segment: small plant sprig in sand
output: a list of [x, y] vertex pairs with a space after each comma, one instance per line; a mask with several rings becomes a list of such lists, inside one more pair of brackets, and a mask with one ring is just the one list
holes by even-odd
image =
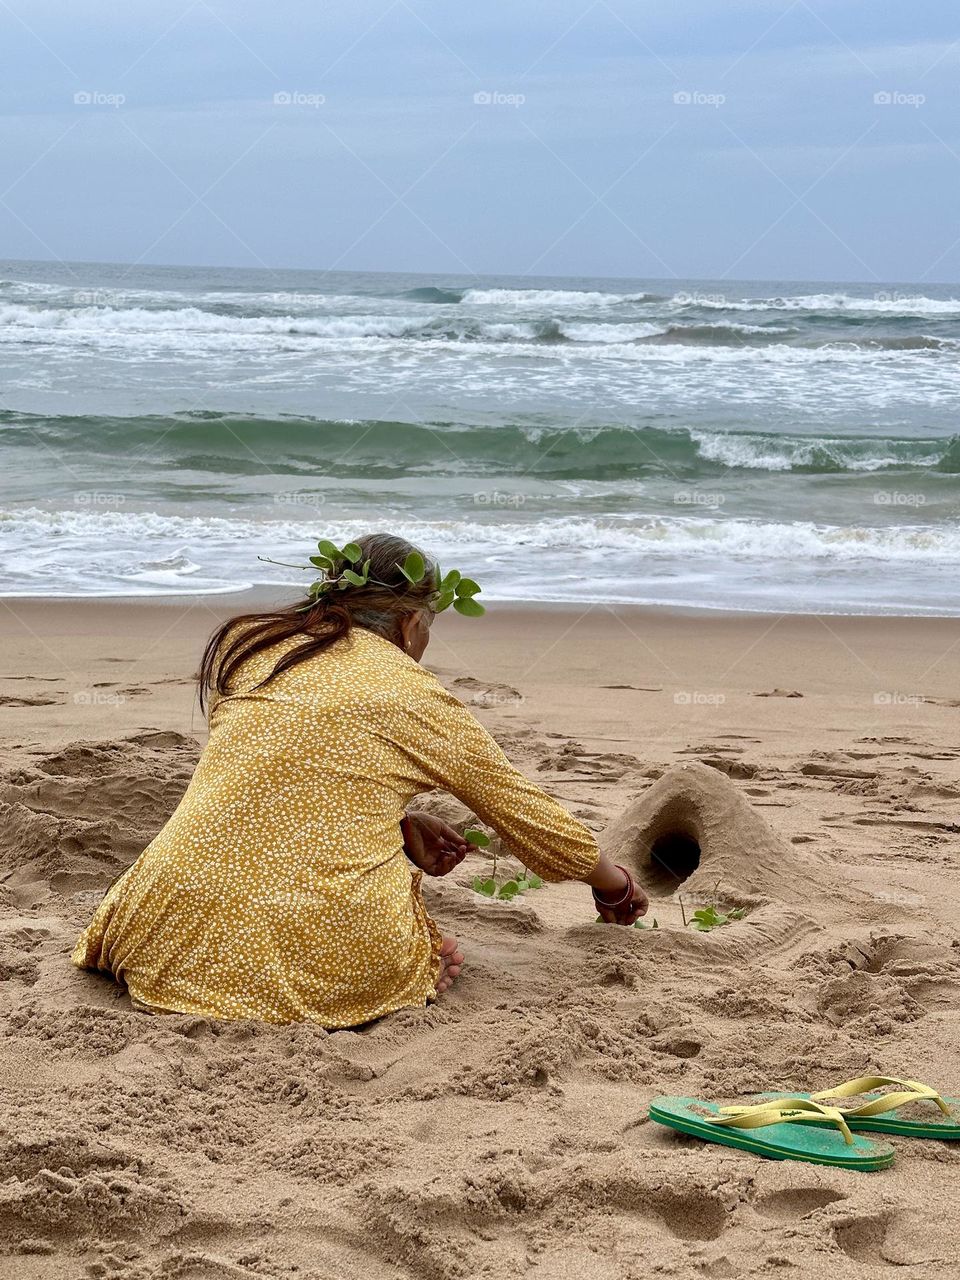
[[727, 912], [722, 912], [715, 906], [711, 906], [694, 911], [690, 926], [699, 931], [709, 931], [715, 928], [726, 925], [743, 918], [746, 914], [746, 908], [734, 908]]
[[692, 914], [692, 919], [688, 921], [682, 897], [680, 895], [679, 900], [684, 927], [691, 927], [699, 931], [706, 932], [729, 924], [742, 919], [746, 916], [748, 910], [744, 907], [732, 908], [725, 912], [720, 910], [716, 905], [710, 905], [694, 910]]
[[[511, 879], [497, 886], [497, 854], [495, 849], [492, 854], [493, 863], [492, 874], [488, 877], [478, 876], [473, 879], [471, 886], [474, 891], [484, 896], [508, 901], [528, 890], [543, 888], [542, 878], [524, 868], [522, 875]], [[477, 829], [468, 829], [463, 832], [464, 839], [476, 848], [487, 848], [490, 844], [490, 838], [483, 832]]]

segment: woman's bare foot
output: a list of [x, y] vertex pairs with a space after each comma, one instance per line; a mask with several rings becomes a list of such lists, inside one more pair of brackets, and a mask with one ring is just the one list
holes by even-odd
[[443, 936], [440, 952], [440, 973], [436, 983], [436, 989], [438, 996], [447, 990], [459, 975], [465, 957], [462, 952], [458, 950], [456, 938], [452, 936]]

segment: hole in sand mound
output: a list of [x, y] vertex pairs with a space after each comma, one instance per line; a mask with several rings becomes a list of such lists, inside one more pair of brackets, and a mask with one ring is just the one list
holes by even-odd
[[733, 901], [743, 895], [807, 902], [816, 882], [811, 873], [815, 864], [774, 832], [738, 788], [725, 774], [699, 763], [689, 762], [670, 768], [601, 833], [600, 842], [605, 853], [631, 869], [652, 898], [672, 897], [679, 888], [716, 896], [719, 884], [724, 884], [723, 901]]
[[669, 893], [696, 871], [700, 865], [701, 847], [695, 836], [685, 830], [671, 830], [658, 835], [652, 842], [649, 855], [650, 863], [647, 881], [653, 890]]

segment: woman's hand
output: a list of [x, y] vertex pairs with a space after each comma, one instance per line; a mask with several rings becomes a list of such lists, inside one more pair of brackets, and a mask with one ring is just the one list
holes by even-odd
[[603, 854], [588, 882], [592, 886], [594, 901], [601, 919], [607, 923], [630, 926], [648, 911], [649, 904], [646, 894], [635, 883], [627, 869], [612, 862]]
[[400, 824], [404, 842], [404, 850], [408, 858], [428, 876], [445, 876], [462, 862], [470, 846], [452, 826], [431, 815], [419, 811], [405, 814]]

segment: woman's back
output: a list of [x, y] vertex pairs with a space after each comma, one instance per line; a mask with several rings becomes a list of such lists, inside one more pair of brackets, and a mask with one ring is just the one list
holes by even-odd
[[[311, 1016], [320, 1005], [325, 1025], [352, 1025], [408, 1002], [411, 949], [423, 952], [413, 977], [421, 985], [430, 977], [432, 937], [422, 920], [410, 918], [411, 870], [403, 856], [400, 820], [411, 797], [432, 784], [402, 744], [432, 695], [433, 678], [392, 644], [358, 627], [331, 648], [261, 684], [291, 641], [261, 652], [245, 662], [229, 693], [213, 702], [209, 740], [179, 807], [140, 858], [111, 890], [74, 954], [77, 964], [110, 968], [143, 1006], [283, 1021]], [[403, 935], [402, 964], [394, 966], [398, 933]], [[358, 992], [355, 968], [370, 975]]]

